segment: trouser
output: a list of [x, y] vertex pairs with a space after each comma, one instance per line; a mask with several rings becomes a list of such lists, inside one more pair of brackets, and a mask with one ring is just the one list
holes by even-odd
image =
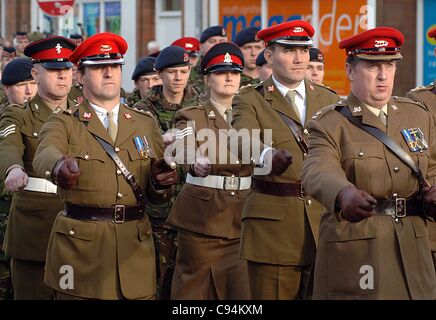
[[54, 297], [53, 289], [47, 286], [44, 282], [44, 272], [45, 262], [29, 261], [13, 258], [11, 260], [11, 271], [14, 296], [14, 300], [52, 300]]
[[303, 266], [288, 266], [260, 263], [251, 261], [247, 261], [251, 295], [253, 300], [285, 300], [302, 299], [306, 298], [306, 293], [311, 290], [308, 288], [311, 265]]

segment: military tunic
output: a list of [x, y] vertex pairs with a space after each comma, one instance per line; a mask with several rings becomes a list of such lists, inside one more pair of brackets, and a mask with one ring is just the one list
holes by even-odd
[[[246, 262], [239, 257], [242, 209], [248, 190], [226, 190], [200, 186], [185, 183], [171, 210], [168, 222], [178, 228], [178, 250], [172, 286], [171, 299], [250, 299]], [[189, 120], [195, 123], [195, 132], [205, 129], [212, 129], [218, 140], [220, 129], [227, 129], [227, 124], [216, 108], [210, 102], [203, 106], [187, 107], [178, 111], [175, 116], [175, 127], [181, 130], [186, 129]], [[218, 149], [213, 160], [211, 152], [206, 155], [212, 163], [210, 175], [224, 176], [247, 177], [251, 176], [251, 164], [230, 163], [229, 157], [226, 164], [218, 164]], [[184, 169], [189, 172], [189, 164]], [[202, 144], [197, 142], [197, 148]], [[195, 176], [194, 172], [190, 171], [191, 175]]]
[[[37, 173], [50, 177], [55, 166], [64, 154], [77, 159], [81, 174], [76, 185], [68, 190], [59, 188], [60, 197], [67, 204], [96, 207], [112, 207], [116, 205], [132, 206], [138, 203], [130, 186], [116, 165], [92, 134], [97, 136], [111, 144], [124, 164], [135, 177], [138, 184], [144, 191], [149, 201], [159, 203], [168, 197], [171, 190], [162, 193], [155, 191], [150, 181], [150, 173], [151, 157], [141, 157], [134, 144], [134, 137], [146, 137], [153, 151], [153, 158], [163, 158], [163, 144], [160, 132], [153, 118], [143, 113], [129, 109], [124, 105], [120, 105], [118, 120], [118, 134], [114, 143], [91, 106], [86, 100], [82, 104], [67, 112], [60, 111], [49, 119], [41, 131], [39, 143], [33, 164]], [[72, 219], [64, 215], [62, 210], [58, 215], [54, 224], [49, 242], [45, 276], [45, 282], [53, 288], [66, 294], [85, 298], [108, 299], [130, 299], [153, 298], [156, 290], [155, 267], [155, 254], [149, 219], [146, 215], [142, 220], [133, 220], [115, 224], [111, 221], [92, 221]], [[74, 271], [74, 288], [60, 287], [60, 268], [64, 265], [70, 265]]]
[[[410, 168], [391, 152], [377, 139], [356, 126], [334, 109], [336, 106], [329, 106], [314, 115], [308, 126], [309, 134], [309, 156], [303, 167], [303, 182], [307, 192], [320, 202], [327, 208], [327, 212], [322, 216], [314, 279], [314, 298], [319, 299], [436, 299], [436, 278], [429, 247], [428, 235], [425, 220], [409, 209], [406, 217], [395, 219], [388, 215], [375, 215], [356, 223], [352, 223], [337, 217], [336, 198], [341, 189], [352, 184], [368, 193], [377, 199], [392, 199], [394, 194], [406, 198], [414, 196], [419, 192], [418, 182]], [[363, 123], [382, 130], [411, 156], [431, 185], [436, 183], [436, 167], [430, 159], [436, 157], [433, 146], [433, 121], [425, 108], [409, 99], [393, 97], [388, 103], [387, 129], [377, 117], [351, 94], [342, 104], [349, 109], [354, 117], [361, 119]], [[420, 128], [431, 149], [420, 152], [411, 152], [400, 131], [414, 128]]]
[[[433, 119], [436, 125], [436, 87], [435, 82], [431, 82], [428, 86], [418, 87], [408, 92], [406, 96], [412, 100], [420, 102], [425, 105], [432, 115]], [[436, 269], [436, 223], [428, 223], [427, 227], [429, 232], [430, 241], [430, 245], [432, 253], [434, 263]]]
[[[258, 263], [279, 266], [310, 266], [314, 258], [320, 216], [321, 206], [312, 199], [308, 198], [300, 199], [296, 197], [271, 195], [252, 191], [247, 196], [242, 216], [241, 255], [243, 259]], [[266, 175], [253, 177], [263, 181], [275, 183], [298, 183], [301, 179], [301, 170], [304, 156], [291, 131], [279, 115], [278, 110], [292, 118], [302, 131], [305, 125], [300, 122], [299, 118], [279, 91], [270, 77], [258, 87], [250, 86], [243, 88], [233, 101], [233, 120], [232, 125], [236, 130], [247, 129], [251, 131], [255, 129], [272, 130], [272, 140], [274, 149], [286, 149], [293, 155], [293, 162], [281, 176]], [[323, 107], [338, 101], [338, 97], [334, 92], [305, 80], [306, 96], [306, 123], [314, 113]], [[299, 279], [283, 292], [272, 292], [261, 289], [268, 285], [268, 281], [262, 278], [257, 282], [257, 293], [251, 287], [253, 299], [282, 299], [295, 298], [299, 289]], [[261, 141], [261, 150], [270, 146]]]
[[[23, 190], [14, 193], [3, 248], [7, 255], [20, 260], [39, 262], [44, 262], [46, 258], [46, 253], [50, 232], [57, 213], [64, 207], [57, 194]], [[0, 152], [2, 156], [0, 163], [0, 169], [1, 179], [5, 179], [7, 169], [13, 165], [22, 166], [29, 177], [46, 178], [45, 176], [34, 171], [32, 164], [36, 150], [39, 133], [43, 125], [52, 113], [50, 108], [38, 94], [32, 100], [22, 105], [11, 105], [7, 107], [0, 117]], [[24, 293], [15, 285], [16, 297], [21, 298]], [[75, 104], [69, 99], [67, 108], [72, 108]], [[43, 273], [43, 263], [41, 269], [41, 284]], [[23, 298], [30, 298], [27, 294]]]

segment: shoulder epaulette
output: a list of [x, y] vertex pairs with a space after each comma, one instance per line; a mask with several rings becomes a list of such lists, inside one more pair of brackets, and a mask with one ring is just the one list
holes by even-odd
[[188, 106], [183, 108], [184, 112], [186, 109], [186, 111], [194, 109], [204, 110], [204, 106], [202, 104], [198, 104], [200, 105]]
[[312, 82], [310, 83], [316, 87], [323, 89], [326, 89], [333, 93], [337, 95], [337, 92], [331, 88], [323, 84], [317, 84]]
[[324, 116], [326, 114], [333, 110], [335, 110], [336, 107], [340, 106], [344, 106], [346, 105], [342, 103], [342, 101], [337, 102], [339, 103], [329, 105], [324, 107], [319, 110], [313, 115], [311, 119], [314, 120], [318, 120]]
[[402, 103], [409, 103], [417, 105], [426, 110], [428, 109], [421, 103], [421, 102], [410, 99], [406, 97], [394, 96], [393, 97], [394, 101]]
[[412, 92], [427, 91], [432, 90], [435, 86], [435, 84], [433, 82], [428, 85], [426, 86], [418, 86], [410, 90]]
[[128, 109], [138, 113], [142, 115], [143, 115], [147, 116], [156, 120], [156, 118], [151, 111], [139, 109], [135, 107], [127, 107]]
[[248, 84], [239, 88], [239, 94], [244, 94], [250, 91], [251, 90], [256, 89], [262, 86], [263, 86], [263, 82], [262, 82], [258, 84]]
[[78, 105], [74, 105], [73, 107], [68, 109], [64, 110], [60, 107], [58, 107], [52, 112], [55, 114], [63, 114], [71, 116], [72, 115], [77, 111], [79, 110]]

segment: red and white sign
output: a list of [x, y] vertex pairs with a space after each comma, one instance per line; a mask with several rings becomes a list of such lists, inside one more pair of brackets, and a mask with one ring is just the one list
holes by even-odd
[[38, 0], [38, 4], [42, 11], [43, 11], [47, 14], [53, 16], [62, 16], [70, 12], [71, 11], [74, 4], [75, 0]]

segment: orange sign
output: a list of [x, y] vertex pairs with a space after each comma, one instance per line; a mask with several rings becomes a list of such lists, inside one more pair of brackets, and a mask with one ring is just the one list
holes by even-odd
[[229, 40], [233, 40], [235, 36], [241, 29], [254, 26], [261, 28], [261, 0], [219, 0], [219, 18], [220, 24], [224, 26], [228, 34]]

